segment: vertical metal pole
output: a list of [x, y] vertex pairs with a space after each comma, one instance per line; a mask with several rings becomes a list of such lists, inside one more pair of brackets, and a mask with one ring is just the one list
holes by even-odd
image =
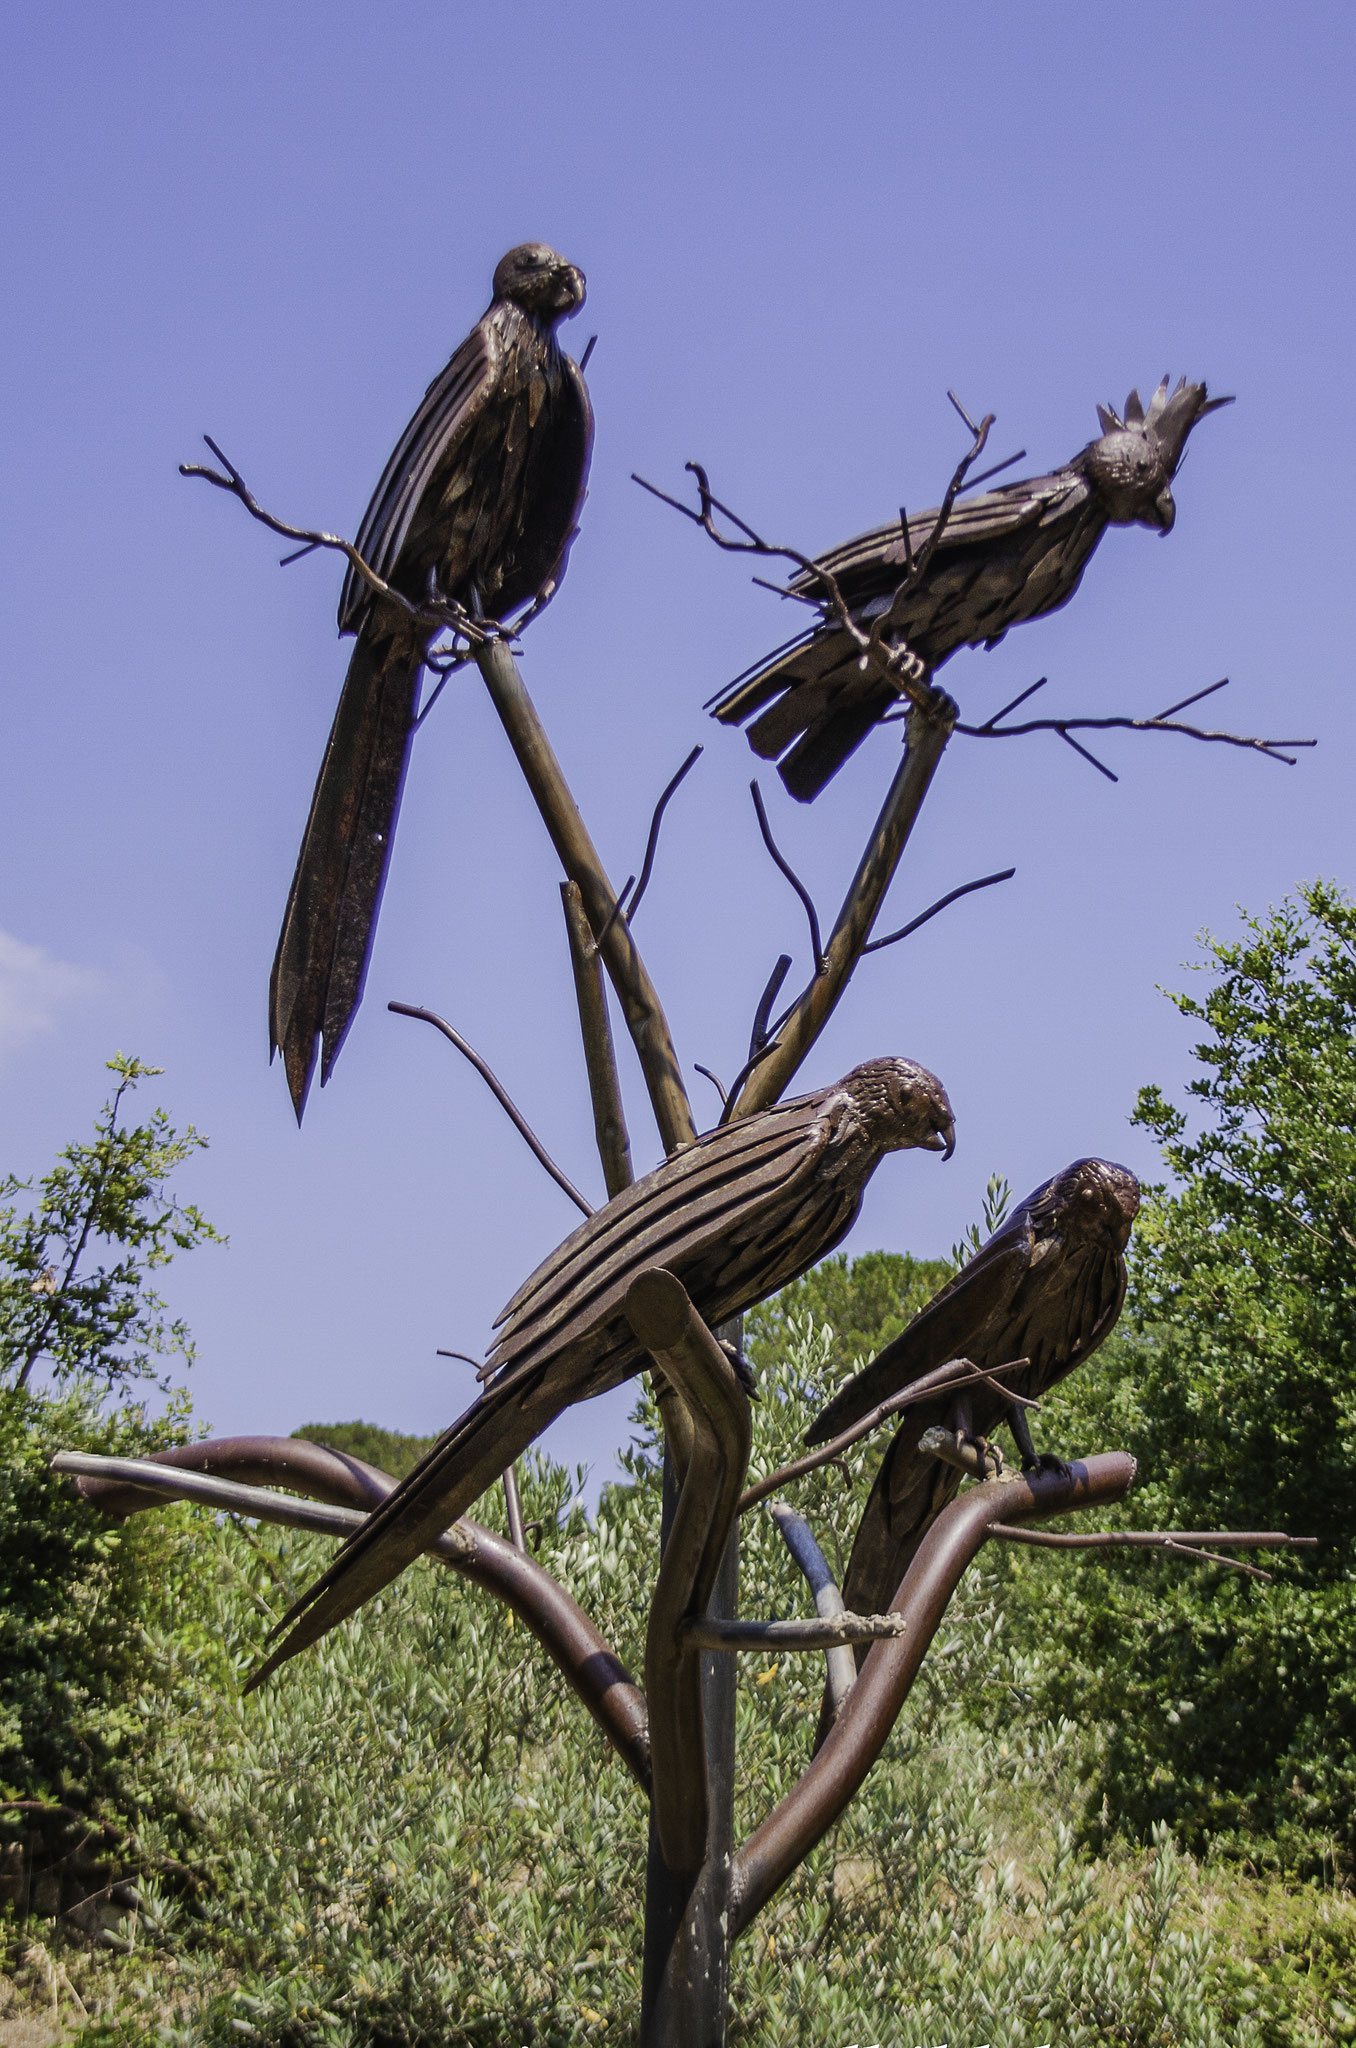
[[[707, 1653], [702, 1655], [702, 1686], [710, 1820], [706, 1858], [699, 1872], [673, 1872], [665, 1864], [651, 1823], [648, 1851], [642, 1998], [641, 2048], [725, 2048], [727, 2018], [729, 1943], [729, 1892], [734, 1843], [733, 1822], [736, 1658], [731, 1654]], [[738, 1521], [731, 1531], [708, 1612], [719, 1619], [738, 1616]], [[678, 1490], [678, 1475], [666, 1440], [661, 1547], [666, 1541]], [[742, 1318], [721, 1325], [715, 1335], [739, 1347]]]

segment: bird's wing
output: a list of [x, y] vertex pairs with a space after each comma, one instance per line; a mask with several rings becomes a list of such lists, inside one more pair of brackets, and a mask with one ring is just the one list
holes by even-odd
[[[986, 544], [1028, 525], [1069, 510], [1071, 498], [1086, 494], [1088, 486], [1078, 470], [1066, 469], [1045, 476], [1029, 479], [956, 501], [939, 538], [934, 557], [961, 547]], [[909, 516], [907, 549], [899, 519], [857, 536], [816, 558], [816, 563], [840, 579], [850, 600], [855, 594], [855, 583], [862, 573], [891, 568], [894, 583], [903, 579], [910, 554], [917, 554], [935, 527], [940, 507]], [[790, 587], [813, 596], [817, 579], [807, 570], [800, 570], [791, 580]]]
[[543, 605], [563, 578], [585, 500], [594, 429], [594, 417], [583, 374], [572, 358], [561, 356], [561, 389], [547, 419], [535, 434], [529, 453], [524, 495], [523, 530], [517, 541], [514, 570], [497, 599], [501, 616], [532, 600]]
[[[491, 309], [474, 327], [430, 386], [392, 453], [365, 514], [356, 541], [358, 552], [375, 572], [389, 582], [420, 501], [438, 467], [472, 427], [494, 391], [502, 355], [501, 337]], [[338, 617], [341, 632], [355, 630], [370, 602], [366, 584], [350, 566], [341, 597]]]
[[950, 1358], [969, 1356], [982, 1330], [1009, 1310], [1030, 1266], [1031, 1232], [1029, 1213], [1023, 1208], [1010, 1220], [875, 1359], [846, 1383], [816, 1419], [806, 1439], [811, 1446], [835, 1436], [881, 1402]]
[[632, 1278], [647, 1266], [664, 1264], [681, 1273], [701, 1246], [718, 1241], [745, 1218], [761, 1213], [768, 1197], [810, 1172], [830, 1138], [821, 1095], [813, 1095], [714, 1131], [672, 1157], [590, 1217], [524, 1283], [497, 1321], [501, 1332], [488, 1363], [494, 1368], [527, 1366], [544, 1352], [560, 1348], [620, 1306]]
[[[772, 1236], [760, 1230], [770, 1196], [790, 1194], [823, 1154], [831, 1133], [816, 1096], [714, 1132], [632, 1187], [573, 1234], [541, 1270], [553, 1276], [527, 1297], [497, 1349], [504, 1362], [479, 1401], [450, 1427], [389, 1498], [363, 1523], [283, 1620], [292, 1631], [251, 1681], [252, 1685], [345, 1618], [405, 1569], [566, 1406], [599, 1390], [595, 1370], [601, 1350], [618, 1348], [616, 1326], [630, 1281], [644, 1268], [661, 1262], [689, 1282], [707, 1309], [716, 1290], [713, 1320], [722, 1318], [721, 1301], [745, 1299], [750, 1250], [757, 1247], [757, 1281], [769, 1274], [767, 1292], [802, 1270], [851, 1219], [857, 1194], [810, 1188], [795, 1210], [793, 1239], [779, 1210]], [[633, 1371], [641, 1349], [626, 1333], [621, 1345]], [[649, 1202], [659, 1203], [660, 1221], [647, 1216]]]

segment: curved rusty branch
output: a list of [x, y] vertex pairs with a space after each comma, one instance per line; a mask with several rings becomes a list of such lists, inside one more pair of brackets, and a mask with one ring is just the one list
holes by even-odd
[[1135, 1461], [1125, 1453], [1108, 1453], [1071, 1465], [1067, 1477], [1041, 1471], [973, 1487], [944, 1508], [924, 1537], [892, 1602], [892, 1611], [907, 1617], [909, 1633], [896, 1642], [877, 1642], [867, 1654], [848, 1700], [802, 1777], [734, 1857], [729, 1928], [732, 1940], [745, 1931], [773, 1894], [846, 1809], [885, 1745], [956, 1586], [997, 1522], [1017, 1523], [1120, 1500], [1134, 1483]]
[[683, 1285], [664, 1268], [650, 1268], [636, 1277], [626, 1295], [626, 1316], [637, 1339], [650, 1353], [663, 1379], [678, 1392], [691, 1424], [691, 1444], [652, 1599], [645, 1654], [645, 1680], [650, 1709], [653, 1822], [665, 1864], [674, 1872], [698, 1872], [704, 1860], [709, 1821], [709, 1805], [699, 1649], [684, 1636], [684, 1622], [704, 1616], [732, 1527], [752, 1441], [749, 1402], [724, 1351], [694, 1309]]
[[[59, 1453], [54, 1468], [77, 1474], [77, 1492], [108, 1515], [123, 1516], [162, 1504], [166, 1497], [188, 1498], [197, 1474], [236, 1482], [232, 1512], [345, 1538], [394, 1488], [397, 1481], [362, 1461], [305, 1439], [245, 1436], [204, 1440], [158, 1452], [145, 1461], [103, 1460], [77, 1453]], [[569, 1593], [532, 1557], [467, 1517], [446, 1531], [430, 1553], [460, 1575], [506, 1603], [543, 1646], [638, 1782], [650, 1789], [649, 1744], [645, 1698], [601, 1634]], [[294, 1488], [310, 1497], [305, 1501], [260, 1490], [269, 1485]], [[183, 1474], [184, 1486], [176, 1489], [171, 1474]]]

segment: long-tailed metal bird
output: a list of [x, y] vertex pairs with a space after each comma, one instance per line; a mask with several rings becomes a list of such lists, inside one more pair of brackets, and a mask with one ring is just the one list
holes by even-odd
[[981, 1437], [1006, 1420], [1026, 1467], [1040, 1464], [1022, 1408], [1006, 1400], [1002, 1388], [1037, 1399], [1096, 1351], [1117, 1322], [1126, 1288], [1125, 1250], [1139, 1203], [1138, 1181], [1126, 1168], [1097, 1158], [1080, 1159], [1036, 1190], [890, 1345], [844, 1386], [815, 1421], [807, 1441], [826, 1442], [883, 1401], [950, 1359], [964, 1358], [987, 1371], [1020, 1357], [1030, 1362], [997, 1384], [975, 1383], [908, 1408], [880, 1467], [858, 1528], [842, 1593], [853, 1612], [880, 1612], [888, 1606], [926, 1529], [958, 1489], [962, 1474], [917, 1448], [928, 1427], [947, 1426]]
[[254, 1684], [354, 1611], [420, 1555], [565, 1408], [620, 1384], [647, 1362], [623, 1312], [627, 1288], [641, 1270], [660, 1265], [678, 1277], [709, 1324], [718, 1324], [757, 1303], [807, 1269], [837, 1244], [858, 1213], [866, 1183], [886, 1152], [915, 1147], [952, 1153], [955, 1127], [946, 1094], [936, 1077], [907, 1058], [882, 1058], [860, 1065], [835, 1085], [723, 1126], [684, 1147], [589, 1218], [525, 1282], [496, 1321], [500, 1334], [486, 1367], [493, 1374], [478, 1402], [447, 1430], [401, 1485], [355, 1534], [283, 1621], [296, 1626], [250, 1682]]
[[[1049, 613], [1069, 602], [1107, 525], [1140, 523], [1167, 534], [1176, 519], [1171, 486], [1193, 425], [1231, 398], [1208, 398], [1205, 385], [1180, 383], [1170, 396], [1166, 377], [1145, 411], [1136, 390], [1129, 394], [1123, 420], [1111, 408], [1097, 407], [1103, 435], [1052, 474], [1009, 484], [956, 504], [927, 565], [897, 610], [888, 635], [891, 645], [906, 644], [931, 674], [963, 646], [995, 645], [1014, 624]], [[858, 646], [825, 607], [824, 621], [747, 670], [707, 705], [718, 720], [741, 725], [758, 713], [747, 734], [754, 752], [775, 760], [789, 793], [805, 802], [816, 796], [899, 697], [877, 672], [862, 672]], [[857, 624], [868, 628], [890, 607], [938, 517], [933, 509], [907, 518], [908, 540], [901, 520], [870, 531], [816, 559], [835, 576]], [[790, 589], [804, 598], [823, 601], [823, 586], [804, 570], [791, 578]]]
[[[594, 425], [581, 369], [557, 346], [556, 325], [585, 302], [584, 275], [543, 244], [523, 244], [507, 253], [494, 272], [492, 303], [431, 386], [389, 460], [356, 539], [359, 555], [385, 582], [414, 604], [435, 595], [498, 622], [550, 594], [563, 574], [584, 496]], [[281, 931], [270, 986], [271, 1051], [281, 1050], [294, 1107], [300, 1121], [321, 1038], [325, 1084], [361, 997], [412, 739], [419, 677], [434, 632], [375, 595], [351, 567], [339, 604], [339, 632], [358, 635], [317, 781]]]

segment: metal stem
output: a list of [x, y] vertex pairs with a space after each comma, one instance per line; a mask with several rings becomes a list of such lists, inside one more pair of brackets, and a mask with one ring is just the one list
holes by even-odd
[[730, 1116], [742, 1118], [779, 1100], [830, 1018], [865, 947], [954, 724], [957, 707], [939, 690], [927, 710], [912, 708], [906, 725], [907, 747], [824, 952], [823, 969], [812, 979], [777, 1035], [777, 1046], [749, 1073]]
[[[496, 640], [476, 650], [477, 665], [567, 876], [577, 884], [592, 931], [603, 932], [618, 900], [512, 655], [502, 641]], [[624, 918], [613, 919], [600, 949], [634, 1041], [665, 1151], [672, 1152], [695, 1137], [696, 1128], [664, 1011]]]

